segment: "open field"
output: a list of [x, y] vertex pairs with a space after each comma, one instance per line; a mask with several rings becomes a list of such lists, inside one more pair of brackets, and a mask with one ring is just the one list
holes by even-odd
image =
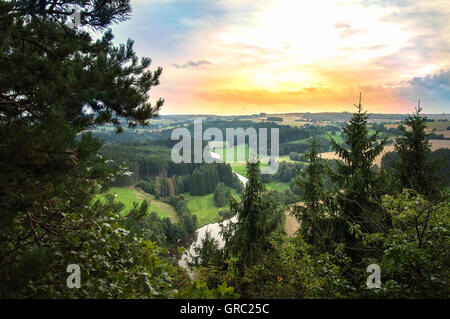
[[[133, 208], [133, 203], [136, 202], [140, 204], [144, 199], [148, 200], [150, 203], [149, 212], [156, 212], [159, 218], [169, 217], [173, 223], [178, 221], [176, 213], [173, 207], [170, 205], [161, 201], [155, 200], [153, 195], [144, 192], [138, 188], [130, 187], [113, 187], [106, 193], [112, 194], [116, 194], [115, 200], [124, 204], [125, 206], [121, 213], [124, 214]], [[102, 199], [102, 194], [96, 197]]]
[[281, 155], [283, 156], [279, 156], [279, 162], [282, 163], [280, 162], [296, 163], [301, 163], [300, 161], [296, 161], [289, 158], [289, 155]]
[[[211, 149], [211, 151], [215, 153], [220, 155], [220, 157], [224, 162], [233, 163], [243, 163], [250, 158], [250, 148], [248, 144], [243, 144], [245, 145], [240, 144], [242, 145], [235, 145], [233, 148], [229, 147], [225, 148], [217, 147]], [[227, 159], [227, 152], [231, 151], [233, 155], [234, 153], [234, 158], [230, 160], [231, 159]], [[238, 156], [243, 158], [243, 161], [238, 162]], [[257, 151], [254, 151], [255, 154], [257, 154]]]
[[241, 175], [245, 177], [246, 177], [246, 164], [244, 163], [231, 163], [230, 165], [232, 168], [232, 170]]
[[[154, 195], [146, 193], [140, 189], [135, 187], [113, 187], [107, 192], [109, 193], [116, 194], [115, 200], [124, 204], [125, 206], [121, 213], [123, 214], [133, 208], [133, 203], [136, 202], [140, 204], [145, 199], [150, 202], [149, 212], [156, 212], [159, 218], [169, 217], [172, 222], [178, 222], [178, 217], [175, 211], [174, 207], [162, 201], [155, 199]], [[197, 215], [198, 221], [198, 226], [200, 227], [206, 224], [216, 222], [219, 211], [228, 207], [216, 207], [213, 198], [214, 194], [209, 194], [201, 196], [192, 196], [188, 193], [184, 193], [185, 198], [188, 202], [188, 207], [194, 215]], [[230, 188], [232, 195], [237, 199], [240, 197], [235, 190]], [[103, 197], [100, 194], [98, 198]]]
[[[216, 207], [213, 198], [214, 194], [209, 194], [201, 196], [193, 196], [188, 193], [184, 193], [185, 198], [188, 202], [188, 207], [191, 213], [197, 216], [198, 223], [198, 227], [211, 223], [219, 221], [218, 216], [219, 211], [223, 210], [228, 208], [228, 206], [220, 207]], [[231, 193], [236, 200], [240, 197], [234, 189], [230, 189]]]
[[267, 189], [270, 190], [276, 190], [280, 192], [284, 191], [285, 190], [290, 188], [290, 184], [288, 182], [284, 182], [275, 181], [265, 184]]
[[274, 122], [281, 125], [298, 126], [298, 127], [302, 126], [306, 124], [311, 124], [311, 122], [307, 121], [302, 117], [300, 115], [294, 114], [283, 114], [281, 115], [274, 115], [262, 116], [254, 118], [250, 118], [249, 120], [256, 122], [267, 122], [267, 117], [280, 117], [284, 120], [282, 121], [268, 121], [270, 122]]
[[152, 212], [156, 212], [160, 218], [169, 217], [172, 222], [178, 222], [178, 217], [175, 210], [173, 206], [169, 204], [162, 201], [156, 200], [154, 195], [146, 193], [141, 189], [136, 187], [129, 187], [136, 191], [136, 194], [139, 199], [143, 200], [147, 199], [151, 203], [149, 211]]
[[[245, 177], [247, 177], [246, 174], [246, 163], [230, 163], [232, 170], [241, 175]], [[270, 165], [267, 163], [262, 163], [261, 161], [260, 166], [261, 167], [265, 167]]]
[[[440, 131], [448, 131], [448, 129], [446, 128], [450, 127], [450, 122], [446, 121], [441, 121], [443, 122], [427, 122], [426, 125], [429, 131], [431, 131], [434, 129], [438, 132], [443, 133]], [[398, 127], [400, 123], [398, 124], [386, 124], [385, 126], [388, 128], [396, 128]]]
[[192, 196], [188, 193], [183, 194], [188, 202], [188, 207], [192, 214], [197, 216], [198, 223], [198, 227], [217, 221], [217, 216], [219, 211], [226, 207], [216, 207], [213, 198], [213, 194], [209, 194], [201, 196]]

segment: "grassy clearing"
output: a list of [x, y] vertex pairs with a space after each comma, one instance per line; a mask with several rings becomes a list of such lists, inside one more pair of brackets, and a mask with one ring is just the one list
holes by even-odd
[[[201, 196], [193, 196], [188, 193], [183, 194], [188, 202], [188, 207], [192, 214], [196, 215], [198, 220], [198, 227], [211, 223], [219, 221], [218, 214], [220, 210], [227, 209], [228, 206], [220, 207], [216, 207], [213, 198], [214, 194], [209, 194]], [[235, 199], [239, 199], [240, 197], [234, 189], [230, 189], [232, 194]]]
[[[246, 163], [230, 163], [232, 170], [241, 175], [245, 177], [247, 176], [246, 167]], [[268, 163], [264, 163], [260, 162], [260, 167], [268, 167], [269, 165]]]
[[169, 217], [171, 221], [175, 223], [178, 222], [178, 217], [175, 210], [173, 206], [169, 204], [162, 201], [156, 200], [154, 195], [146, 193], [142, 190], [139, 188], [132, 187], [132, 189], [136, 191], [137, 197], [142, 200], [146, 199], [150, 202], [150, 206], [149, 211], [152, 212], [156, 212], [160, 218]]
[[290, 183], [286, 182], [272, 181], [274, 182], [271, 182], [264, 185], [266, 185], [266, 189], [271, 190], [276, 190], [280, 192], [282, 192], [285, 190], [290, 188]]
[[334, 134], [330, 131], [327, 132], [327, 133], [306, 138], [297, 140], [295, 140], [285, 143], [288, 144], [305, 144], [310, 145], [313, 138], [323, 137], [329, 140], [330, 136], [339, 144], [344, 142], [344, 140], [342, 137], [341, 132], [335, 132], [335, 134]]
[[245, 163], [232, 163], [234, 164], [230, 164], [232, 168], [232, 170], [241, 175], [245, 177], [246, 177], [246, 167]]
[[281, 155], [283, 156], [279, 156], [279, 162], [282, 163], [280, 162], [296, 163], [300, 163], [300, 161], [296, 161], [289, 158], [289, 155]]
[[338, 144], [340, 144], [344, 143], [344, 140], [340, 132], [336, 132], [336, 134], [331, 134], [331, 131], [330, 133], [325, 135], [325, 137], [329, 138], [327, 137], [331, 136]]
[[[124, 214], [133, 208], [133, 203], [135, 202], [139, 204], [145, 199], [151, 202], [150, 203], [149, 212], [156, 212], [159, 218], [169, 217], [173, 223], [178, 221], [176, 213], [173, 207], [168, 204], [154, 199], [154, 196], [146, 193], [139, 189], [131, 187], [113, 187], [107, 191], [108, 194], [116, 194], [115, 201], [123, 203], [125, 206], [121, 213]], [[98, 195], [95, 199], [102, 199], [104, 195]]]
[[[222, 148], [218, 147], [212, 149], [212, 152], [219, 154], [224, 162], [236, 163], [238, 159], [238, 153], [241, 157], [242, 155], [244, 156], [244, 160], [240, 162], [244, 162], [249, 159], [250, 149], [249, 145], [245, 143], [243, 147], [241, 143], [241, 145], [236, 145], [233, 147]], [[229, 151], [233, 152], [234, 155], [234, 159], [230, 160], [227, 159], [227, 152], [230, 152]], [[256, 150], [254, 154], [257, 154]]]
[[296, 161], [289, 158], [289, 155], [282, 155], [284, 156], [279, 156], [279, 162], [282, 163], [280, 162], [295, 163], [293, 164], [297, 163], [300, 163], [304, 165], [309, 165], [309, 162], [301, 161]]

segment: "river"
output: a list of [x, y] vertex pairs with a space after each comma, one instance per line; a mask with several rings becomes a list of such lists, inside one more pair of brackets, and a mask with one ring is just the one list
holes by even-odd
[[[220, 222], [205, 225], [196, 230], [196, 240], [190, 246], [187, 254], [186, 252], [183, 254], [178, 262], [179, 265], [187, 269], [190, 276], [192, 277], [192, 273], [187, 265], [187, 262], [192, 260], [192, 256], [196, 256], [195, 252], [194, 250], [196, 246], [200, 246], [201, 242], [205, 237], [207, 232], [209, 232], [211, 236], [217, 240], [221, 249], [224, 245], [224, 241], [220, 233], [220, 223], [227, 225], [231, 220], [233, 223], [237, 221], [237, 215], [231, 218], [219, 223]], [[233, 171], [233, 172], [245, 186], [248, 180], [247, 178]], [[220, 159], [220, 155], [212, 152], [211, 153], [212, 158]]]

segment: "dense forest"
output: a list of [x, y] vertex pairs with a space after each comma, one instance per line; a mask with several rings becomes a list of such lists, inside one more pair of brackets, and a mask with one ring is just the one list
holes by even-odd
[[[131, 12], [130, 1], [68, 0], [62, 1], [0, 1], [0, 138], [1, 142], [0, 215], [0, 298], [370, 298], [450, 298], [450, 254], [449, 149], [432, 150], [431, 138], [446, 139], [427, 129], [429, 122], [419, 106], [412, 115], [368, 115], [359, 101], [354, 113], [334, 114], [308, 114], [311, 123], [300, 126], [283, 125], [283, 116], [270, 116], [262, 123], [247, 117], [213, 117], [203, 122], [203, 128], [217, 127], [224, 133], [227, 127], [280, 129], [280, 163], [276, 175], [261, 174], [261, 160], [239, 163], [174, 163], [171, 159], [173, 127], [184, 127], [193, 132], [193, 124], [182, 116], [158, 117], [165, 100], [149, 102], [151, 89], [159, 84], [162, 68], [152, 69], [150, 58], [137, 58], [132, 40], [117, 46], [113, 44], [112, 24], [125, 21]], [[179, 264], [180, 257], [194, 241], [200, 218], [193, 206], [211, 202], [202, 213], [206, 221], [228, 221], [220, 224], [223, 246], [209, 233], [201, 242], [188, 266], [191, 273]], [[74, 29], [65, 24], [67, 5], [82, 5], [81, 29]], [[143, 197], [127, 208], [120, 198], [110, 191], [113, 186], [131, 190]], [[382, 271], [381, 284], [375, 290], [367, 287], [368, 265], [377, 264]], [[82, 280], [80, 288], [72, 289], [67, 286], [68, 265], [79, 265]], [[394, 128], [368, 122], [374, 118], [401, 120], [402, 124]], [[289, 237], [285, 228], [288, 218], [293, 218], [299, 226]], [[395, 151], [383, 155], [380, 167], [374, 163], [389, 143]], [[332, 151], [337, 159], [323, 159], [321, 153]], [[326, 115], [336, 117], [340, 122], [324, 123]], [[100, 36], [92, 37], [94, 29]]]

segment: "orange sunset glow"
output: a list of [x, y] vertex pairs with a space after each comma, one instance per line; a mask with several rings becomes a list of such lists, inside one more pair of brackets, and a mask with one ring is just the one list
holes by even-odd
[[449, 58], [450, 46], [450, 11], [446, 1], [334, 1], [330, 0], [312, 1], [275, 0], [269, 1], [230, 1], [134, 0], [133, 5], [133, 19], [113, 28], [118, 43], [130, 38], [136, 40], [135, 49], [139, 55], [152, 57], [153, 67], [162, 66], [164, 70], [160, 86], [153, 91], [152, 97], [166, 99], [162, 114], [236, 114], [341, 111], [353, 111], [353, 105], [362, 91], [364, 106], [372, 113], [409, 113], [420, 98], [427, 114], [449, 112], [450, 91]]

